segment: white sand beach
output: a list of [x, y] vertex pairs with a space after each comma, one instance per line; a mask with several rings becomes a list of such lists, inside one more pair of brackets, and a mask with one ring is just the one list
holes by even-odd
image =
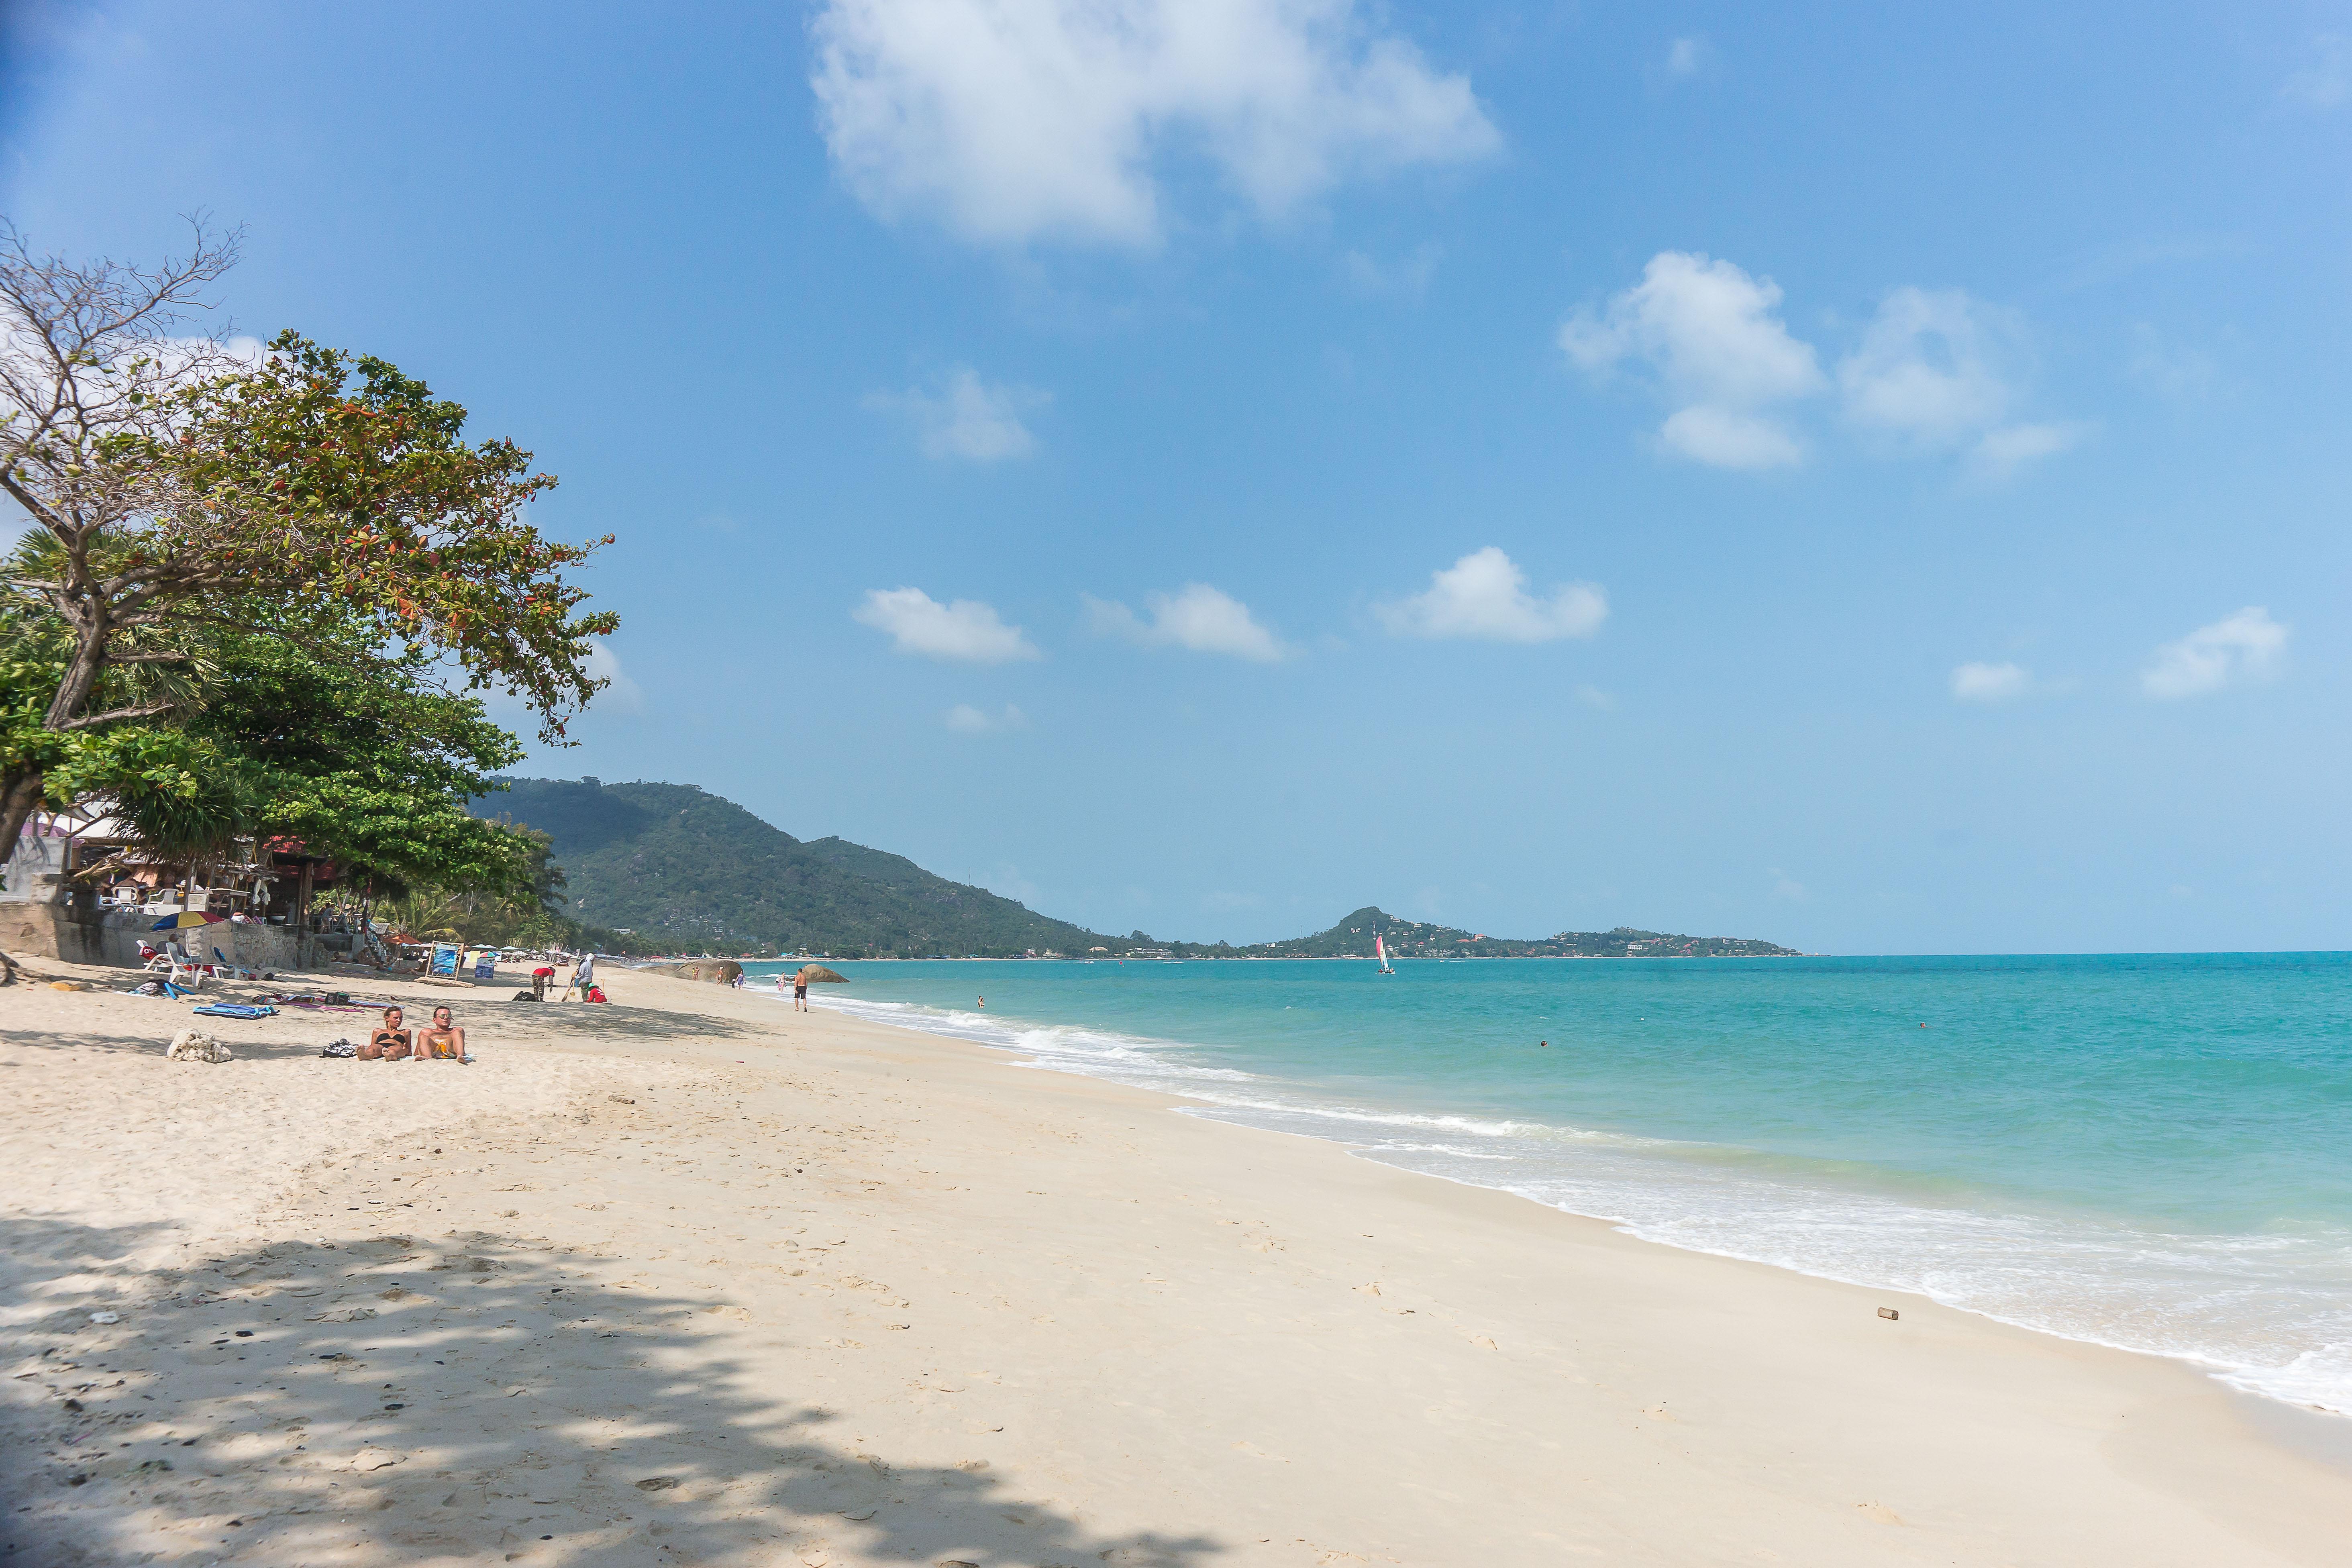
[[1006, 1055], [680, 980], [608, 971], [613, 1006], [521, 1005], [498, 987], [334, 982], [417, 1005], [455, 998], [481, 1061], [471, 1067], [320, 1059], [317, 1047], [369, 1022], [349, 1014], [204, 1021], [237, 1056], [221, 1066], [165, 1060], [184, 1005], [41, 984], [127, 976], [49, 963], [0, 997], [7, 1257], [0, 1294], [0, 1563], [42, 1564], [953, 1565], [1708, 1564], [2331, 1564], [2344, 1562], [2352, 1474], [2325, 1452], [2344, 1424], [2260, 1406], [2184, 1365], [2042, 1336], [1905, 1298], [1646, 1244], [1520, 1199], [1394, 1171], [1315, 1142], [1178, 1115], [1178, 1100], [1021, 1068]]

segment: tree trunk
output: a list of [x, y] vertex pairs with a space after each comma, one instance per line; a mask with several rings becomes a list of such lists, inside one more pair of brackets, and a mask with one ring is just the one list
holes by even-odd
[[[78, 644], [75, 655], [44, 718], [44, 729], [61, 732], [88, 701], [104, 668], [109, 626], [103, 617], [94, 617], [89, 623], [75, 627]], [[16, 852], [24, 828], [42, 797], [45, 775], [39, 767], [26, 764], [0, 773], [0, 865]], [[14, 982], [16, 966], [0, 952], [0, 984]]]
[[[0, 774], [0, 866], [5, 866], [20, 844], [24, 828], [41, 795], [42, 776], [37, 769], [21, 768]], [[16, 965], [5, 952], [0, 952], [0, 985], [12, 984], [17, 977]]]
[[[104, 618], [96, 618], [75, 628], [78, 648], [45, 715], [42, 728], [54, 732], [62, 731], [77, 717], [96, 688], [105, 663], [109, 626]], [[27, 765], [0, 774], [0, 844], [6, 847], [0, 859], [12, 853], [24, 826], [41, 797], [44, 776], [38, 766]]]
[[28, 766], [0, 773], [0, 865], [14, 853], [25, 827], [41, 797], [43, 776], [39, 769]]

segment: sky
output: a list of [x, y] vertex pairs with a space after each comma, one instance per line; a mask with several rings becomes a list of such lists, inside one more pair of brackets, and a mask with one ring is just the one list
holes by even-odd
[[559, 536], [617, 535], [583, 580], [623, 621], [597, 660], [614, 685], [530, 774], [698, 784], [805, 839], [836, 833], [1100, 930], [1240, 943], [1317, 931], [1361, 905], [1506, 936], [1631, 925], [1845, 952], [2336, 949], [2352, 944], [2347, 496], [2352, 496], [2352, 5], [1372, 5], [1337, 0], [830, 0], [796, 5], [11, 4], [0, 40], [0, 208], [43, 248], [147, 260], [184, 244], [185, 212], [245, 227], [220, 320], [390, 357], [562, 478], [532, 521]]

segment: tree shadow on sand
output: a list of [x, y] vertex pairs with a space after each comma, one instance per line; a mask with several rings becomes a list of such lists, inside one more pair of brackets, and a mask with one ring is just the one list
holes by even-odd
[[[200, 1268], [107, 1279], [98, 1270], [158, 1239], [143, 1226], [89, 1227], [27, 1220], [8, 1231], [7, 1368], [0, 1446], [0, 1563], [67, 1565], [226, 1561], [294, 1564], [369, 1550], [403, 1563], [514, 1562], [576, 1568], [644, 1568], [647, 1563], [948, 1563], [987, 1568], [1184, 1568], [1223, 1554], [1213, 1537], [1108, 1530], [1026, 1495], [976, 1458], [957, 1465], [905, 1465], [859, 1441], [793, 1387], [757, 1387], [705, 1301], [596, 1283], [579, 1257], [481, 1233], [429, 1239], [379, 1236], [225, 1250]], [[177, 1405], [147, 1398], [161, 1373], [174, 1380]]]

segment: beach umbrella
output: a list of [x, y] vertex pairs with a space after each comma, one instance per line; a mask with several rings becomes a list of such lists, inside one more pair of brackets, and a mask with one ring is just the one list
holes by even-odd
[[192, 928], [225, 921], [226, 916], [206, 910], [189, 910], [160, 920], [152, 926], [150, 930], [162, 931]]
[[798, 984], [846, 983], [845, 977], [834, 970], [820, 964], [807, 964], [799, 971], [796, 979]]

